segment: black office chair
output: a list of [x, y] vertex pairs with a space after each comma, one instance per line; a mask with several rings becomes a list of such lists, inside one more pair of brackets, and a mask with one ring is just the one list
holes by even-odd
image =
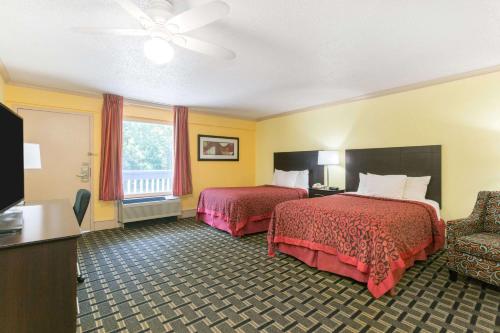
[[[74, 212], [78, 222], [79, 226], [81, 226], [86, 212], [90, 202], [91, 194], [88, 190], [84, 189], [80, 189], [76, 195], [75, 203], [73, 207]], [[77, 259], [77, 281], [80, 283], [84, 282], [84, 279], [81, 273], [79, 264]]]

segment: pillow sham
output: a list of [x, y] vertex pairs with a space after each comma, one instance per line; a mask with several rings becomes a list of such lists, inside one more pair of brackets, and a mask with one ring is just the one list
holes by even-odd
[[271, 184], [273, 185], [277, 185], [278, 180], [279, 176], [283, 171], [276, 169], [275, 170], [273, 174], [273, 178]]
[[403, 195], [403, 199], [414, 200], [425, 200], [427, 189], [431, 179], [431, 176], [424, 176], [422, 177], [407, 177]]
[[298, 171], [298, 172], [295, 185], [294, 187], [303, 189], [308, 190], [309, 186], [309, 170], [301, 170], [303, 171]]
[[284, 171], [276, 169], [275, 168], [275, 173], [274, 173], [272, 185], [287, 187], [295, 187], [296, 181], [297, 181], [298, 171]]
[[362, 194], [367, 194], [367, 175], [363, 173], [359, 173], [359, 183], [357, 193]]
[[281, 180], [284, 180], [286, 176], [284, 171], [276, 169], [275, 170], [273, 177], [272, 185], [275, 185], [280, 186], [277, 184], [283, 181]]
[[370, 195], [398, 199], [402, 199], [404, 193], [407, 177], [406, 175], [377, 175], [368, 173], [367, 177], [366, 186], [366, 193]]

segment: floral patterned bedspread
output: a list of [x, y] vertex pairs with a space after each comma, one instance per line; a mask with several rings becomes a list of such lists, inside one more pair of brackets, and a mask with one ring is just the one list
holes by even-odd
[[201, 213], [210, 215], [216, 217], [221, 217], [229, 223], [230, 230], [235, 233], [241, 229], [249, 222], [270, 218], [276, 205], [283, 202], [307, 197], [307, 191], [303, 189], [283, 187], [268, 185], [263, 186], [247, 187], [208, 188], [202, 191], [199, 198], [197, 213], [198, 219]]
[[444, 222], [438, 218], [434, 208], [424, 203], [409, 201], [370, 197], [350, 194], [344, 194], [297, 201], [290, 201], [277, 205], [270, 223], [268, 234], [269, 255], [274, 256], [276, 243], [284, 243], [321, 251], [335, 255], [344, 263], [352, 265], [358, 270], [368, 275], [368, 289], [376, 297], [380, 297], [395, 286], [398, 281], [394, 273], [406, 269], [405, 261], [424, 251], [428, 254], [433, 253], [444, 246]]

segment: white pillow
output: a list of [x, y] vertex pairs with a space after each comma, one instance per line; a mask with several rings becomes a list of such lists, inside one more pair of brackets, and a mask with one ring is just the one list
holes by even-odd
[[275, 170], [273, 176], [272, 183], [270, 184], [275, 185], [277, 185], [279, 174], [283, 172], [283, 171], [276, 169]]
[[407, 177], [406, 175], [377, 175], [368, 173], [367, 177], [367, 181], [366, 192], [370, 195], [389, 198], [402, 199], [406, 183]]
[[302, 188], [308, 190], [309, 186], [309, 170], [301, 170], [303, 171], [298, 171], [298, 176], [297, 174], [296, 182], [294, 187], [298, 188]]
[[363, 173], [359, 173], [359, 183], [357, 193], [362, 194], [367, 194], [367, 175]]
[[295, 186], [298, 174], [298, 171], [288, 171], [288, 172], [276, 169], [273, 178], [273, 185], [287, 187], [293, 187]]
[[403, 195], [403, 199], [416, 200], [425, 200], [427, 189], [431, 179], [431, 176], [425, 176], [423, 177], [407, 177]]
[[284, 172], [285, 176], [284, 179], [280, 180], [280, 182], [279, 186], [288, 187], [295, 187], [295, 186], [299, 172], [297, 171], [286, 171], [288, 172]]

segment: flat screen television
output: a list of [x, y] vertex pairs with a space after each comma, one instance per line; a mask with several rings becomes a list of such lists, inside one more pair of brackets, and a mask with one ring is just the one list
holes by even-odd
[[24, 169], [23, 146], [23, 120], [18, 115], [1, 103], [0, 104], [0, 151], [2, 156], [0, 164], [0, 178], [3, 179], [0, 189], [0, 214], [24, 199]]

